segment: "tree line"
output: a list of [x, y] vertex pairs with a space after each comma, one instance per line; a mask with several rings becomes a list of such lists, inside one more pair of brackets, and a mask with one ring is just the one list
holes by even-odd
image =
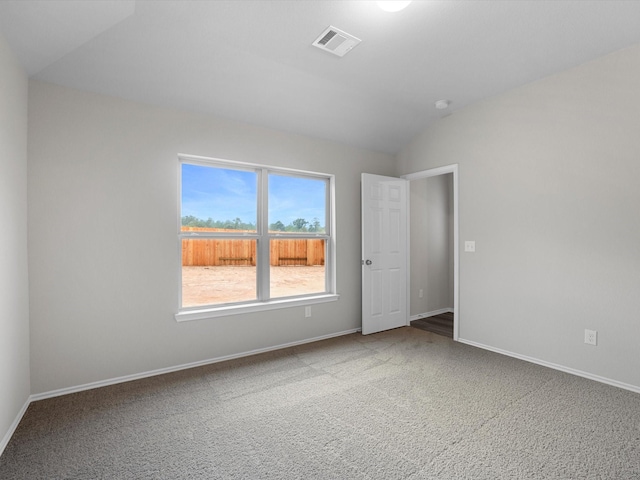
[[[256, 230], [256, 223], [245, 223], [239, 217], [232, 220], [213, 220], [211, 217], [206, 220], [201, 219], [192, 215], [182, 216], [182, 226], [190, 227], [228, 229], [243, 230]], [[319, 218], [314, 218], [311, 222], [299, 217], [287, 225], [279, 220], [269, 225], [269, 231], [296, 232], [306, 232], [325, 233], [325, 228], [320, 223]]]

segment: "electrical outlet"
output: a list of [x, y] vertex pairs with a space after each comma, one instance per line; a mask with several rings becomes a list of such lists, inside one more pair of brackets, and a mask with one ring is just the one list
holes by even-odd
[[464, 247], [464, 251], [467, 252], [475, 252], [475, 247], [476, 249], [475, 242], [476, 241], [465, 241]]
[[584, 338], [584, 343], [587, 344], [593, 345], [597, 345], [597, 332], [598, 331], [585, 329]]
[[419, 298], [423, 298], [424, 294], [424, 293], [423, 289], [419, 289]]
[[305, 309], [305, 318], [307, 318], [311, 317], [311, 306], [306, 306]]

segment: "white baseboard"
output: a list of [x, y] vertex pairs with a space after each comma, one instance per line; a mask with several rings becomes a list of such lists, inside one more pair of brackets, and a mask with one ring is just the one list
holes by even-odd
[[268, 352], [319, 341], [355, 333], [362, 330], [358, 328], [312, 338], [269, 347], [249, 351], [185, 364], [119, 377], [51, 391], [32, 395], [30, 397], [30, 401], [36, 401], [102, 387], [150, 377], [211, 364]]
[[560, 371], [578, 376], [634, 392], [640, 394], [640, 387], [586, 372], [550, 362], [504, 350], [499, 348], [493, 347], [469, 340], [458, 338], [458, 342], [464, 343], [476, 347], [536, 364]]
[[445, 313], [454, 313], [454, 309], [452, 308], [444, 308], [442, 309], [436, 310], [411, 316], [410, 317], [410, 321], [412, 321], [437, 315]]
[[0, 456], [2, 455], [10, 440], [18, 426], [31, 402], [31, 397], [29, 397], [17, 415], [13, 422], [10, 426], [8, 430], [0, 442]]

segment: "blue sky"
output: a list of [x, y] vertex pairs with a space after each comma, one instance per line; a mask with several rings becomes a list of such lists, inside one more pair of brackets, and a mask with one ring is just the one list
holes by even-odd
[[[191, 215], [206, 220], [210, 218], [223, 221], [239, 218], [246, 223], [255, 223], [257, 215], [257, 178], [254, 172], [195, 165], [183, 163], [182, 168], [182, 209], [181, 216]], [[325, 200], [326, 182], [321, 180], [270, 174], [269, 179], [269, 224], [279, 220], [286, 226], [299, 217], [311, 222], [317, 217], [323, 227], [325, 222]]]

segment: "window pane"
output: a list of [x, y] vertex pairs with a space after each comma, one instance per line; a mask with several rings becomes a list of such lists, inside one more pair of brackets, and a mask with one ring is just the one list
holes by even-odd
[[229, 303], [253, 300], [257, 299], [256, 288], [256, 240], [218, 239], [182, 239], [182, 307], [189, 307]]
[[306, 232], [325, 232], [326, 220], [326, 210], [327, 184], [326, 180], [269, 174], [269, 195], [268, 199], [269, 211], [269, 231]]
[[229, 169], [182, 163], [182, 188], [181, 209], [182, 227], [224, 229], [220, 231], [246, 231], [255, 232], [257, 221], [257, 177], [255, 172]]
[[272, 239], [270, 245], [270, 293], [272, 298], [283, 297], [315, 293], [321, 293], [326, 291], [325, 280], [326, 276], [325, 261], [325, 239]]

